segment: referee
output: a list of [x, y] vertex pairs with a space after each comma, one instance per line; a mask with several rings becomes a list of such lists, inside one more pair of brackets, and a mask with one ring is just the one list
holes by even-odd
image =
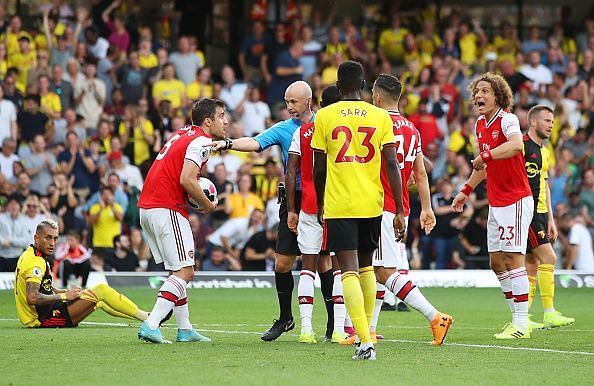
[[[302, 124], [312, 122], [316, 115], [311, 111], [312, 91], [309, 85], [303, 81], [297, 81], [288, 86], [285, 92], [285, 101], [291, 118], [277, 123], [255, 137], [245, 137], [233, 140], [213, 141], [212, 146], [213, 151], [224, 150], [233, 150], [247, 152], [262, 151], [272, 146], [277, 145], [281, 148], [283, 165], [286, 173], [289, 147], [294, 133]], [[292, 330], [295, 325], [291, 307], [294, 282], [291, 270], [296, 258], [300, 253], [295, 234], [288, 229], [287, 222], [288, 212], [286, 198], [284, 191], [279, 191], [279, 197], [281, 204], [279, 211], [280, 220], [276, 245], [275, 274], [275, 279], [280, 311], [280, 317], [274, 320], [272, 327], [261, 335], [261, 340], [270, 341], [277, 339], [282, 333]], [[296, 184], [297, 188], [295, 199], [296, 210], [300, 211], [301, 201], [300, 178], [298, 174]]]

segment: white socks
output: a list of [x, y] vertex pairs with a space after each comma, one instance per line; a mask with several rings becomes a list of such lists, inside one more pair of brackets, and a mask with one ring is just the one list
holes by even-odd
[[438, 312], [427, 300], [413, 282], [409, 280], [405, 275], [401, 275], [399, 272], [395, 272], [386, 280], [385, 287], [396, 295], [396, 297], [424, 315], [430, 323], [434, 319]]
[[344, 302], [340, 269], [333, 272], [334, 277], [332, 294], [334, 305], [334, 331], [339, 333], [344, 334], [345, 321], [346, 315], [347, 317], [346, 308]]
[[386, 287], [377, 281], [376, 286], [376, 298], [374, 310], [372, 319], [369, 327], [371, 332], [375, 332], [379, 317], [379, 316], [384, 299], [384, 296], [386, 291]]
[[500, 283], [501, 288], [505, 298], [507, 304], [513, 316], [515, 310], [512, 292], [512, 286], [509, 273], [508, 271], [504, 271], [495, 274]]
[[161, 321], [174, 307], [179, 300], [186, 297], [182, 296], [186, 291], [187, 282], [178, 277], [171, 275], [164, 282], [159, 291], [157, 300], [146, 321], [150, 329], [157, 329]]
[[509, 271], [509, 279], [511, 283], [511, 289], [513, 296], [514, 313], [513, 314], [513, 324], [524, 331], [528, 329], [528, 310], [529, 308], [528, 303], [529, 283], [525, 267], [520, 267]]
[[305, 270], [301, 270], [299, 283], [298, 284], [298, 298], [301, 321], [301, 333], [313, 333], [312, 322], [312, 318], [314, 299], [314, 286], [315, 272]]

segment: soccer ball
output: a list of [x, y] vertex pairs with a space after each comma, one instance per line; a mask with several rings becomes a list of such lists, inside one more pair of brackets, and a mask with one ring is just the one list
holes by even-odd
[[[203, 177], [199, 177], [198, 182], [204, 193], [208, 199], [216, 205], [218, 204], [218, 197], [216, 188], [214, 184], [207, 178]], [[190, 207], [194, 209], [199, 210], [203, 209], [201, 205], [188, 195], [188, 199], [187, 200]]]

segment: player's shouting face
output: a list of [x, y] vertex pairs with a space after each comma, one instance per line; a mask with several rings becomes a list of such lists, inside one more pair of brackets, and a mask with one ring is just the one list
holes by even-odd
[[479, 81], [473, 91], [473, 99], [474, 103], [478, 108], [479, 114], [484, 115], [490, 112], [499, 107], [496, 104], [496, 97], [492, 86], [490, 82], [484, 81]]

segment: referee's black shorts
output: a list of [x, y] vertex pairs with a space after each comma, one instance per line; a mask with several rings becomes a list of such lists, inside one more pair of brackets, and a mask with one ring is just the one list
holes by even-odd
[[534, 249], [541, 245], [545, 244], [550, 243], [548, 235], [548, 213], [537, 213], [535, 211], [529, 229], [527, 248], [527, 252], [530, 252]]
[[[297, 235], [289, 230], [287, 222], [288, 216], [288, 211], [286, 199], [283, 199], [280, 206], [279, 213], [280, 220], [278, 228], [278, 233], [275, 251], [279, 254], [290, 256], [297, 256], [301, 255], [297, 241]], [[299, 213], [301, 206], [301, 191], [296, 189], [295, 196], [295, 200], [296, 212]]]
[[356, 250], [361, 253], [372, 253], [378, 246], [379, 237], [381, 230], [381, 224], [382, 216], [371, 218], [358, 218], [336, 219], [326, 219], [324, 223], [324, 232], [322, 249], [336, 252], [350, 250]]

